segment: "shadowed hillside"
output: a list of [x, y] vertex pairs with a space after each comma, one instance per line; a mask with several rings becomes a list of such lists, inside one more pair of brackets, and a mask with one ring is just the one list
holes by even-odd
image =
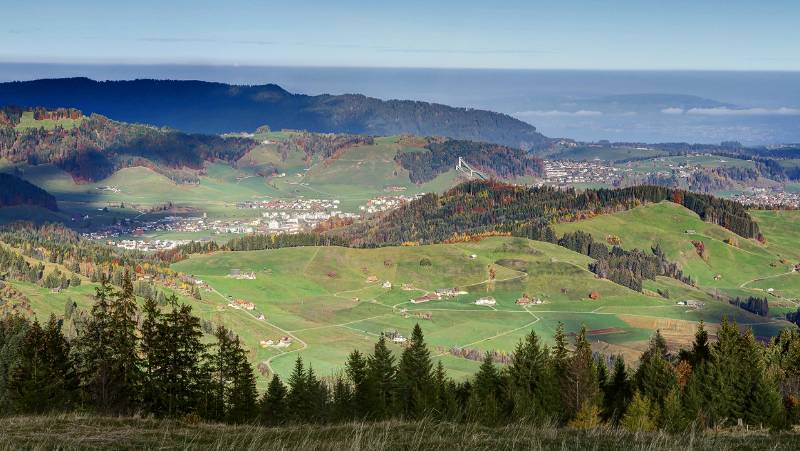
[[537, 132], [535, 127], [507, 115], [481, 110], [458, 108], [424, 102], [396, 100], [385, 101], [355, 94], [310, 96], [290, 93], [276, 85], [242, 86], [196, 81], [139, 80], [98, 82], [85, 78], [70, 78], [4, 83], [0, 84], [0, 104], [18, 104], [28, 106], [73, 107], [130, 122], [139, 122], [172, 127], [191, 132], [216, 133], [256, 129], [259, 125], [268, 124], [274, 129], [303, 129], [319, 132], [340, 132], [375, 135], [411, 134], [422, 135], [442, 135], [454, 138], [489, 142], [527, 149], [536, 149], [548, 146], [550, 140]]

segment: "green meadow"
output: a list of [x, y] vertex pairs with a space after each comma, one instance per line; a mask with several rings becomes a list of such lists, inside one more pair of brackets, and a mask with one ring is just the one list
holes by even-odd
[[[670, 298], [635, 292], [606, 280], [599, 279], [586, 268], [591, 259], [555, 245], [518, 238], [495, 237], [472, 243], [368, 249], [329, 247], [306, 247], [244, 252], [219, 252], [208, 255], [197, 255], [173, 265], [173, 269], [200, 278], [212, 287], [212, 293], [204, 293], [204, 303], [216, 304], [216, 314], [250, 315], [251, 321], [240, 320], [237, 331], [244, 339], [254, 364], [264, 363], [277, 374], [288, 375], [298, 355], [311, 364], [320, 375], [336, 374], [351, 349], [369, 352], [380, 333], [397, 332], [407, 337], [416, 322], [422, 326], [435, 358], [441, 360], [455, 378], [463, 378], [474, 372], [480, 363], [449, 354], [451, 348], [511, 352], [522, 337], [533, 329], [548, 343], [560, 321], [571, 334], [586, 325], [595, 348], [635, 359], [657, 327], [664, 327], [669, 341], [681, 345], [691, 338], [697, 320], [717, 323], [724, 314], [744, 324], [764, 323], [763, 319], [716, 300], [705, 291], [662, 278], [649, 283], [648, 290], [669, 289]], [[410, 300], [440, 288], [454, 288], [466, 293], [457, 297], [414, 304]], [[260, 341], [292, 336], [292, 346], [280, 349], [259, 346]], [[232, 298], [252, 301], [257, 308], [249, 313], [226, 306]], [[232, 269], [255, 272], [255, 280], [242, 280], [229, 277]], [[707, 303], [704, 309], [689, 309], [676, 303], [690, 298]], [[788, 323], [778, 322], [761, 327], [758, 334], [771, 335]], [[474, 305], [475, 300], [486, 295], [494, 298], [497, 304], [491, 307]], [[524, 294], [543, 303], [523, 306], [514, 302]], [[431, 266], [419, 265], [422, 259], [430, 260]], [[588, 296], [594, 291], [600, 296], [594, 301]], [[402, 345], [392, 344], [398, 353]], [[392, 288], [382, 287], [387, 280]], [[264, 320], [255, 319], [263, 313]]]

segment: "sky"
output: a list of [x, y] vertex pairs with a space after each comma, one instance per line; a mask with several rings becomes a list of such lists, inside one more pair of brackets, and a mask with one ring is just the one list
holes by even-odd
[[0, 29], [0, 62], [92, 63], [105, 64], [177, 64], [530, 69], [733, 70], [800, 71], [800, 34], [795, 32], [800, 13], [800, 0], [742, 0], [645, 0], [477, 1], [469, 0], [333, 1], [161, 0], [101, 1], [79, 0], [0, 0], [3, 25]]

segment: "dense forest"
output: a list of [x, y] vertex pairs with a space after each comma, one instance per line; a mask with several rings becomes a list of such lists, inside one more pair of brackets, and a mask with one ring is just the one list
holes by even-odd
[[58, 210], [57, 203], [55, 197], [46, 191], [29, 182], [10, 174], [0, 173], [0, 208], [4, 207], [21, 205], [42, 207], [54, 211]]
[[327, 133], [346, 133], [384, 136], [402, 134], [429, 136], [447, 136], [452, 138], [490, 142], [528, 150], [548, 147], [553, 141], [537, 132], [534, 126], [507, 115], [483, 110], [460, 108], [425, 102], [397, 100], [382, 100], [355, 94], [310, 96], [290, 93], [275, 85], [246, 86], [196, 81], [148, 80], [116, 81], [95, 81], [84, 77], [0, 83], [0, 99], [7, 103], [29, 106], [59, 107], [66, 105], [129, 122], [153, 124], [197, 133], [218, 133], [253, 130], [266, 123], [274, 129], [296, 129]]
[[757, 224], [742, 205], [732, 201], [661, 186], [638, 186], [629, 188], [589, 190], [579, 193], [572, 189], [560, 190], [549, 187], [531, 187], [517, 186], [494, 181], [473, 180], [459, 185], [441, 195], [428, 194], [370, 223], [355, 225], [344, 232], [353, 239], [354, 244], [367, 246], [417, 242], [424, 243], [443, 242], [458, 234], [500, 231], [537, 240], [556, 242], [556, 237], [549, 225], [555, 222], [570, 221], [598, 214], [628, 209], [640, 205], [668, 200], [684, 206], [698, 214], [703, 220], [717, 224], [747, 238], [757, 238], [761, 236]]
[[[256, 145], [255, 141], [244, 138], [224, 138], [216, 136], [186, 133], [143, 125], [118, 122], [96, 114], [83, 118], [77, 126], [67, 129], [57, 126], [51, 130], [43, 128], [15, 128], [20, 116], [17, 108], [5, 108], [3, 116], [9, 125], [0, 124], [0, 157], [16, 163], [41, 164], [53, 164], [68, 172], [78, 181], [96, 181], [108, 177], [118, 168], [132, 166], [147, 166], [158, 170], [169, 177], [172, 171], [168, 170], [181, 168], [202, 169], [205, 162], [214, 160], [235, 161]], [[35, 109], [41, 116], [47, 110]]]
[[45, 323], [10, 314], [0, 320], [0, 413], [5, 414], [87, 411], [116, 415], [146, 414], [158, 417], [199, 418], [224, 422], [275, 425], [333, 424], [351, 421], [376, 421], [395, 418], [500, 425], [506, 424], [563, 425], [574, 428], [618, 427], [636, 431], [664, 430], [676, 433], [693, 428], [745, 425], [777, 429], [788, 428], [800, 422], [798, 399], [800, 333], [796, 330], [785, 330], [766, 346], [756, 340], [751, 329], [741, 333], [736, 325], [724, 319], [713, 343], [701, 322], [691, 348], [672, 353], [657, 331], [635, 368], [629, 368], [621, 357], [604, 358], [592, 352], [585, 327], [571, 340], [559, 323], [551, 348], [533, 331], [520, 341], [505, 366], [496, 365], [488, 351], [476, 375], [458, 382], [450, 378], [440, 361], [436, 366], [419, 324], [415, 326], [407, 345], [394, 353], [382, 334], [370, 354], [352, 351], [337, 374], [323, 378], [298, 357], [286, 382], [274, 374], [265, 393], [257, 395], [255, 375], [239, 337], [223, 327], [216, 328], [213, 340], [205, 340], [199, 319], [192, 314], [192, 308], [172, 298], [161, 308], [150, 298], [140, 307], [134, 295], [130, 272], [125, 272], [121, 288], [115, 290], [102, 278], [92, 309], [80, 318], [74, 338], [63, 335], [64, 320], [53, 316]]
[[482, 171], [487, 175], [503, 178], [531, 175], [542, 176], [544, 171], [544, 165], [541, 159], [536, 158], [521, 150], [504, 146], [480, 142], [457, 140], [445, 140], [440, 142], [434, 141], [426, 145], [428, 152], [409, 151], [399, 152], [395, 159], [403, 167], [409, 171], [411, 181], [415, 183], [422, 183], [432, 180], [438, 175], [454, 168], [460, 156], [476, 169]]

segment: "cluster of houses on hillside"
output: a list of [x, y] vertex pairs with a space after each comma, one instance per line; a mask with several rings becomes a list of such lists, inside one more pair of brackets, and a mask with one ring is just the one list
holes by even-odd
[[763, 188], [752, 188], [752, 192], [734, 195], [732, 199], [748, 206], [757, 206], [773, 208], [783, 208], [796, 209], [800, 208], [800, 193], [796, 193], [786, 192], [782, 190], [775, 190]]
[[704, 307], [705, 303], [700, 301], [689, 299], [691, 300], [679, 301], [678, 300], [677, 305], [682, 306], [686, 306], [693, 309], [700, 309]]
[[403, 195], [389, 196], [381, 196], [369, 200], [366, 205], [360, 206], [359, 209], [365, 213], [370, 214], [392, 210], [421, 197], [421, 194], [410, 196]]
[[261, 340], [259, 343], [262, 348], [272, 347], [275, 348], [285, 348], [290, 346], [293, 342], [293, 338], [288, 336], [284, 336], [277, 339], [271, 339]]
[[231, 269], [228, 275], [228, 277], [241, 280], [253, 280], [257, 278], [255, 272], [247, 271], [243, 271], [239, 269]]
[[435, 300], [440, 300], [444, 298], [453, 298], [462, 295], [468, 294], [468, 292], [464, 291], [457, 290], [456, 288], [439, 288], [432, 293], [428, 293], [424, 295], [410, 300], [411, 303], [416, 304], [423, 303]]
[[121, 240], [116, 242], [112, 241], [109, 243], [118, 247], [129, 250], [150, 251], [157, 251], [173, 249], [179, 245], [187, 243], [189, 240], [161, 240], [158, 239], [154, 240]]
[[611, 185], [621, 180], [626, 169], [617, 168], [609, 164], [596, 161], [585, 161], [548, 160], [544, 161], [545, 169], [544, 184], [550, 185], [563, 186], [576, 183], [599, 183]]

